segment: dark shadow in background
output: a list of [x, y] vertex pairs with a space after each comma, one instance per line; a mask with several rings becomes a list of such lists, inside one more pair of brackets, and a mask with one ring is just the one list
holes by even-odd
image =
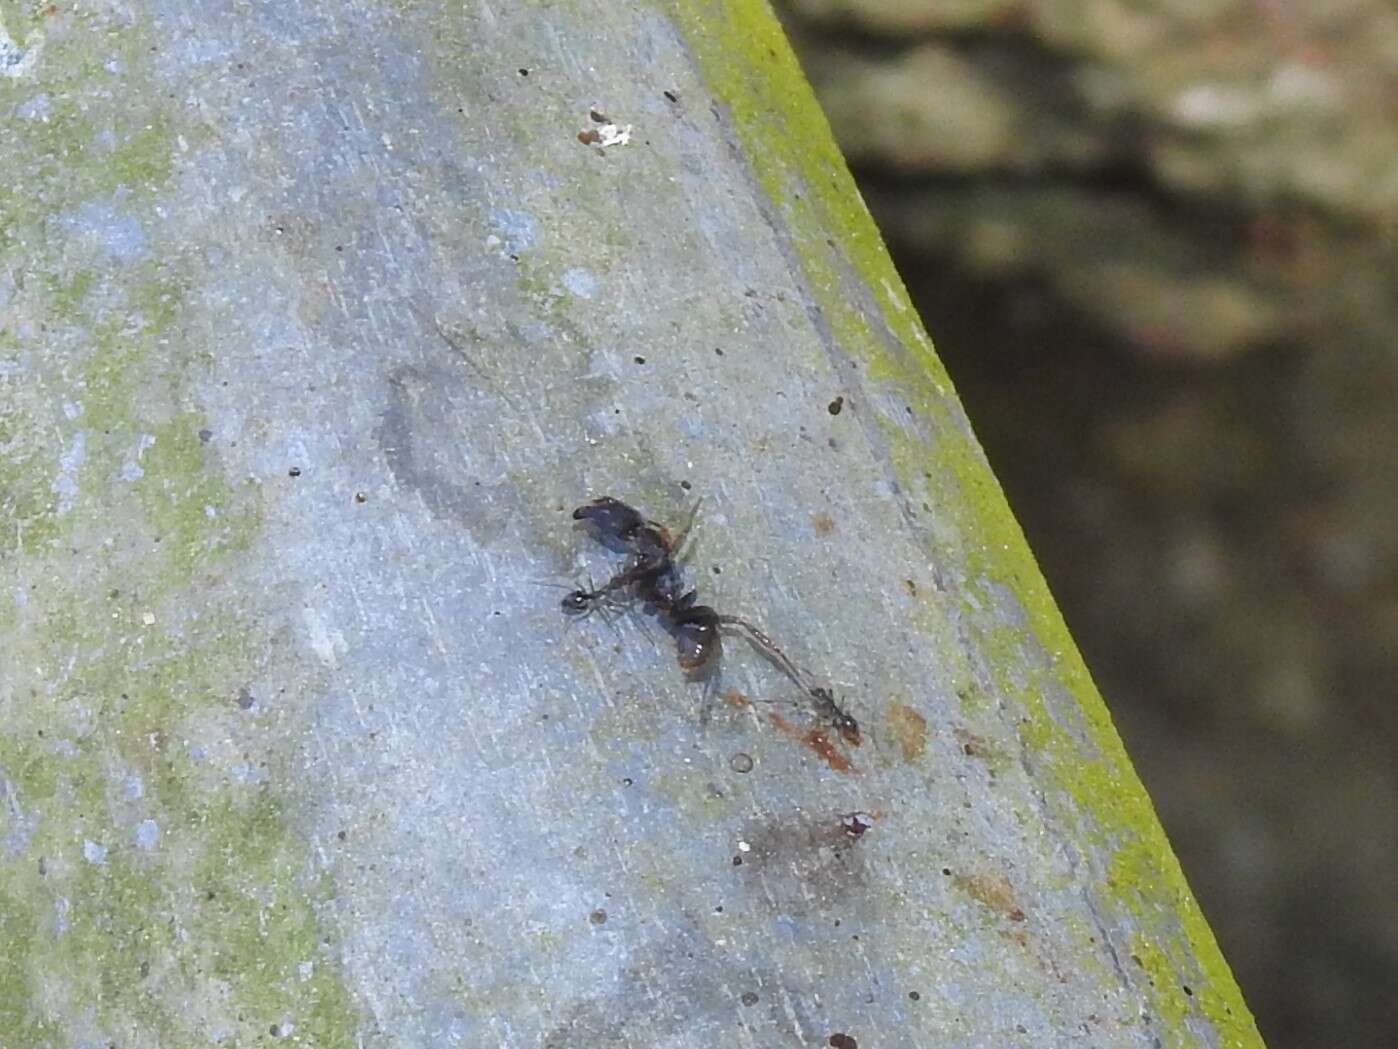
[[1390, 667], [1351, 637], [1372, 612], [1373, 592], [1347, 593], [1314, 568], [1315, 510], [1333, 496], [1336, 482], [1299, 424], [1317, 349], [1277, 346], [1208, 366], [1155, 360], [1099, 331], [1033, 281], [987, 286], [959, 271], [953, 261], [913, 255], [886, 229], [896, 261], [1154, 801], [1194, 889], [1272, 1049], [1398, 1045], [1398, 904], [1396, 749], [1398, 719]]

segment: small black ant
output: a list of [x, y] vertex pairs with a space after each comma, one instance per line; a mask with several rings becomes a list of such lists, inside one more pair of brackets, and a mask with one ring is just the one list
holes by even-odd
[[860, 727], [856, 719], [837, 704], [831, 691], [823, 687], [814, 687], [807, 690], [813, 702], [812, 707], [817, 716], [827, 721], [850, 746], [860, 746], [862, 742]]

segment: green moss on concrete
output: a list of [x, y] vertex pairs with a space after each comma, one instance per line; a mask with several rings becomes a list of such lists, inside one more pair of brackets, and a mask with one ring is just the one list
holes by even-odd
[[[182, 333], [185, 299], [178, 245], [162, 244], [152, 205], [170, 177], [176, 133], [196, 141], [198, 128], [177, 129], [178, 105], [145, 76], [156, 41], [148, 27], [73, 8], [66, 32], [52, 35], [43, 57], [44, 79], [5, 85], [11, 93], [48, 95], [47, 119], [11, 120], [0, 206], [0, 265], [28, 276], [6, 306], [22, 323], [0, 333], [0, 354], [19, 371], [0, 390], [0, 544], [10, 572], [0, 603], [6, 673], [0, 680], [0, 779], [10, 817], [0, 844], [0, 1040], [34, 1049], [110, 1043], [134, 1049], [280, 1042], [270, 1031], [290, 1022], [299, 1044], [354, 1046], [356, 1014], [315, 917], [332, 890], [312, 866], [302, 834], [287, 815], [288, 788], [278, 755], [287, 744], [233, 702], [273, 642], [264, 617], [220, 577], [260, 533], [263, 507], [255, 486], [229, 483], [215, 449], [198, 435], [209, 424], [191, 396], [210, 359]], [[112, 259], [77, 240], [45, 235], [46, 224], [89, 203], [137, 217], [149, 242], [143, 257]], [[159, 827], [154, 841], [137, 837], [145, 819]]]
[[[876, 423], [904, 492], [924, 492], [953, 523], [945, 548], [931, 553], [963, 568], [964, 622], [978, 631], [975, 642], [995, 679], [996, 696], [961, 690], [965, 710], [1007, 702], [1025, 712], [1020, 735], [1037, 775], [1058, 789], [1047, 798], [1052, 812], [1094, 854], [1115, 855], [1113, 874], [1095, 888], [1112, 918], [1137, 926], [1141, 942], [1153, 945], [1141, 958], [1162, 1038], [1170, 1045], [1194, 1044], [1189, 1019], [1200, 1013], [1212, 1023], [1221, 1044], [1253, 1047], [1261, 1044], [1234, 980], [1189, 890], [1162, 830], [1008, 506], [950, 393], [950, 382], [925, 335], [779, 26], [762, 0], [666, 4], [685, 36], [713, 93], [726, 107], [745, 157], [787, 237], [810, 292], [841, 351], [862, 362], [869, 382], [896, 386], [921, 430], [887, 418]], [[1023, 621], [999, 622], [994, 617], [1011, 596]]]
[[[35, 594], [26, 610], [35, 625], [20, 635], [15, 664], [28, 669], [0, 698], [0, 770], [25, 838], [0, 864], [4, 919], [0, 924], [0, 1027], [37, 1049], [100, 1036], [124, 1045], [205, 1046], [220, 1040], [253, 1045], [276, 1025], [292, 1023], [309, 1045], [354, 1045], [351, 1003], [321, 942], [314, 915], [329, 890], [311, 871], [303, 844], [272, 785], [239, 773], [228, 758], [201, 752], [198, 742], [211, 722], [238, 742], [239, 757], [267, 752], [255, 726], [234, 724], [233, 695], [267, 641], [260, 627], [235, 608], [182, 613], [168, 582], [184, 570], [179, 546], [163, 544], [140, 562], [129, 562], [120, 549], [92, 552], [78, 571], [54, 562], [60, 583]], [[152, 482], [199, 489], [203, 464], [176, 457], [146, 464]], [[152, 849], [139, 846], [135, 830], [145, 818], [156, 821], [160, 833]], [[73, 1025], [81, 1015], [90, 1016], [91, 1030]]]

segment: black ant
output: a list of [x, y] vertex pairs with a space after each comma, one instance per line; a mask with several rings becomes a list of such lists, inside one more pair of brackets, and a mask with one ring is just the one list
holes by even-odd
[[735, 617], [720, 617], [724, 623], [741, 629], [749, 641], [772, 662], [810, 698], [815, 715], [828, 723], [850, 746], [860, 746], [862, 742], [860, 727], [856, 719], [838, 705], [831, 690], [827, 687], [813, 685], [808, 674], [800, 670], [770, 638], [753, 625]]
[[862, 742], [860, 727], [856, 719], [837, 704], [831, 691], [823, 687], [814, 687], [807, 690], [813, 702], [813, 709], [817, 716], [827, 721], [850, 746], [860, 746]]
[[858, 746], [862, 740], [858, 721], [838, 705], [830, 689], [815, 685], [760, 628], [739, 617], [720, 613], [708, 605], [698, 604], [697, 591], [685, 589], [676, 558], [691, 528], [698, 503], [683, 531], [676, 536], [619, 500], [605, 495], [573, 510], [573, 519], [585, 522], [596, 539], [612, 550], [631, 554], [629, 564], [600, 587], [572, 589], [561, 601], [562, 610], [568, 615], [586, 615], [608, 603], [616, 603], [619, 594], [630, 589], [675, 640], [678, 665], [688, 674], [697, 675], [709, 670], [720, 653], [723, 632], [738, 632], [811, 698], [814, 715], [828, 722], [849, 745]]

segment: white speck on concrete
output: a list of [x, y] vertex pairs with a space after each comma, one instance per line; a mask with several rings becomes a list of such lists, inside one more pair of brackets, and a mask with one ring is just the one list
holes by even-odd
[[64, 401], [62, 407], [65, 417], [70, 421], [75, 419], [82, 413], [83, 409], [81, 404], [70, 401]]
[[146, 255], [147, 238], [139, 222], [134, 216], [120, 212], [111, 202], [89, 200], [60, 217], [61, 224], [74, 231], [110, 257], [120, 261], [133, 261]]
[[85, 461], [86, 455], [85, 447], [86, 439], [85, 430], [76, 434], [68, 447], [60, 456], [59, 460], [61, 472], [54, 480], [51, 487], [54, 493], [59, 496], [58, 509], [61, 514], [71, 509], [73, 497], [78, 493], [78, 485], [75, 476]]
[[319, 659], [325, 666], [333, 668], [338, 666], [338, 654], [348, 649], [342, 634], [328, 625], [316, 609], [308, 607], [303, 610], [303, 621], [307, 627], [309, 644]]
[[107, 847], [89, 839], [85, 839], [83, 846], [83, 854], [85, 859], [90, 863], [100, 865], [105, 863], [107, 852]]
[[535, 241], [535, 220], [527, 213], [512, 209], [502, 208], [493, 210], [490, 217], [492, 222], [503, 237], [506, 249], [514, 254], [532, 247]]
[[137, 827], [134, 835], [137, 846], [144, 850], [152, 850], [158, 842], [160, 832], [157, 822], [152, 819], [145, 819]]
[[626, 145], [631, 141], [632, 125], [621, 127], [613, 123], [605, 123], [597, 128], [599, 137], [598, 145], [604, 147]]
[[41, 121], [46, 122], [51, 108], [49, 95], [45, 93], [40, 93], [21, 103], [15, 108], [15, 113], [20, 119]]
[[78, 468], [87, 460], [87, 431], [78, 431], [73, 437], [73, 441], [66, 452], [59, 456], [59, 466], [63, 466], [63, 473], [70, 474], [77, 473]]
[[19, 46], [9, 34], [0, 14], [0, 75], [16, 79], [30, 74], [40, 57], [45, 40], [43, 32], [39, 30], [30, 31], [23, 47]]
[[563, 285], [568, 291], [577, 296], [586, 299], [593, 298], [597, 290], [597, 280], [588, 270], [581, 268], [571, 268], [564, 272], [562, 279]]
[[133, 481], [143, 476], [144, 472], [140, 465], [133, 461], [127, 461], [122, 464], [119, 473], [121, 479], [128, 482]]

